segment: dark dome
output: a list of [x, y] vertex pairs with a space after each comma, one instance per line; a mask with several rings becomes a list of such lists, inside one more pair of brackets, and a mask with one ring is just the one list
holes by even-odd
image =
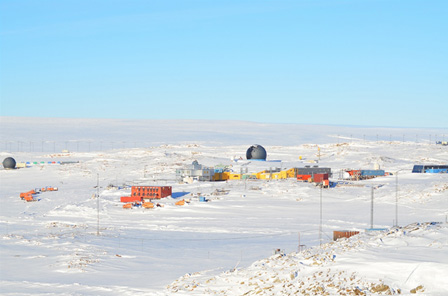
[[248, 149], [246, 153], [246, 157], [247, 159], [266, 160], [267, 156], [267, 152], [266, 152], [265, 148], [260, 145], [254, 144], [256, 145], [253, 145]]
[[3, 167], [6, 169], [14, 169], [16, 167], [16, 163], [15, 159], [11, 157], [8, 157], [4, 159], [3, 163]]

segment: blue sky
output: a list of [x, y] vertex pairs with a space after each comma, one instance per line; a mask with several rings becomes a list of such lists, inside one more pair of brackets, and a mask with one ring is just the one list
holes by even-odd
[[384, 0], [293, 0], [289, 1], [207, 0], [189, 1], [61, 0], [0, 0], [0, 116], [155, 119], [200, 119], [243, 120], [274, 123], [327, 124], [410, 127], [448, 127], [448, 1]]

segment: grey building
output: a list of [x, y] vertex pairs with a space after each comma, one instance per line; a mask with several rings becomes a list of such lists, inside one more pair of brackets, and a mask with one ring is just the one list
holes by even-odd
[[176, 172], [176, 179], [181, 182], [189, 180], [206, 181], [212, 181], [214, 176], [215, 171], [213, 167], [207, 167], [200, 164], [195, 160], [191, 165], [188, 165], [181, 169], [177, 169]]

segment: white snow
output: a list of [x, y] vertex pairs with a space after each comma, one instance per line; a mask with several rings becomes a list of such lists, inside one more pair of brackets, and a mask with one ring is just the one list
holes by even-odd
[[[2, 118], [1, 136], [7, 140], [0, 147], [0, 159], [11, 156], [18, 162], [33, 161], [80, 161], [65, 165], [40, 165], [14, 170], [0, 170], [2, 206], [0, 212], [0, 294], [5, 295], [49, 294], [54, 295], [250, 295], [353, 295], [391, 293], [409, 294], [412, 289], [423, 286], [416, 292], [427, 295], [448, 295], [448, 259], [448, 174], [411, 174], [412, 165], [421, 163], [448, 164], [448, 148], [430, 143], [429, 135], [447, 133], [443, 130], [375, 129], [261, 124], [242, 122], [158, 121], [130, 121], [39, 119]], [[205, 165], [226, 165], [239, 172], [241, 168], [258, 171], [272, 167], [288, 168], [309, 165], [331, 167], [336, 181], [342, 168], [373, 169], [378, 163], [385, 171], [399, 174], [322, 190], [323, 244], [319, 242], [320, 206], [320, 189], [311, 184], [298, 182], [292, 179], [271, 181], [258, 180], [177, 184], [174, 170], [195, 160]], [[123, 209], [119, 198], [130, 193], [130, 189], [113, 189], [110, 185], [171, 185], [176, 197], [159, 200], [164, 207]], [[263, 145], [268, 153], [268, 160], [282, 160], [278, 162], [231, 161], [235, 156], [245, 158], [245, 150], [254, 143]], [[54, 185], [60, 190], [38, 194], [39, 201], [27, 203], [19, 198], [20, 192]], [[333, 230], [357, 230], [360, 235], [332, 242]], [[388, 230], [370, 232], [371, 190], [371, 185], [378, 186], [374, 193], [374, 227]], [[398, 180], [398, 227], [394, 227], [396, 188]], [[49, 143], [39, 146], [45, 135], [60, 146], [55, 152]], [[106, 141], [141, 143], [106, 148]], [[92, 141], [91, 147], [74, 148], [75, 141]], [[61, 153], [64, 141], [71, 141], [71, 153]], [[175, 206], [174, 202], [184, 198], [192, 200], [186, 206]], [[216, 189], [229, 190], [227, 195], [214, 195]], [[206, 196], [211, 202], [199, 202], [197, 195]], [[321, 148], [320, 162], [316, 163], [317, 145]], [[281, 249], [286, 255], [273, 255], [274, 249]], [[305, 250], [298, 252], [299, 236]], [[104, 149], [98, 150], [98, 140], [104, 141]], [[383, 134], [383, 140], [376, 141], [376, 133]], [[389, 141], [389, 134], [397, 135], [397, 139]], [[417, 133], [421, 134], [419, 142], [414, 139]], [[403, 133], [407, 138], [412, 140], [402, 142]], [[55, 129], [43, 130], [55, 124]], [[98, 207], [97, 191], [100, 195]]]

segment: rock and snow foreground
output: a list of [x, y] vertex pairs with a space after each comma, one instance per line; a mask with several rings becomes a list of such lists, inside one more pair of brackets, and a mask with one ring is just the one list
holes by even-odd
[[235, 269], [213, 276], [207, 271], [187, 274], [169, 285], [167, 289], [172, 293], [194, 295], [386, 295], [424, 293], [426, 295], [446, 295], [448, 288], [448, 223], [415, 223], [404, 227], [396, 227], [388, 231], [375, 231], [356, 235], [350, 238], [345, 238], [297, 253], [277, 254], [265, 259], [257, 261], [247, 268]]

